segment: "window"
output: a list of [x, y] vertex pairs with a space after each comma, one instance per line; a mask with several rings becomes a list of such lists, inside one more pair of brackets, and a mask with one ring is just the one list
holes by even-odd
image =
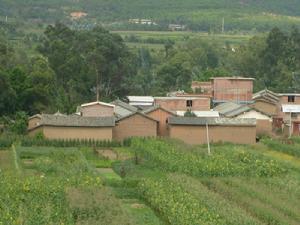
[[295, 102], [295, 96], [288, 96], [288, 102]]
[[187, 108], [188, 107], [192, 107], [193, 105], [193, 101], [191, 100], [187, 100], [186, 103]]

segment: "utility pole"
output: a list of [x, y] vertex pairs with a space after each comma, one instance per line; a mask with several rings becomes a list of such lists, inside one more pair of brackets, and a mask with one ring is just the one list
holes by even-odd
[[224, 33], [225, 29], [225, 18], [223, 16], [222, 21], [222, 33]]
[[209, 134], [208, 126], [208, 122], [206, 122], [206, 129], [207, 139], [208, 151], [208, 155], [211, 155], [210, 145]]
[[292, 112], [290, 112], [290, 119], [289, 123], [290, 121], [289, 128], [289, 138], [291, 138], [292, 134]]

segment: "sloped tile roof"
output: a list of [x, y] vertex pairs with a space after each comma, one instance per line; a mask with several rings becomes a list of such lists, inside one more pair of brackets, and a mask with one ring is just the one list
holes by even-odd
[[43, 125], [55, 126], [72, 127], [111, 127], [115, 125], [115, 121], [114, 117], [84, 117], [76, 115], [65, 115], [61, 116], [45, 114], [42, 114], [41, 117], [40, 126]]
[[263, 90], [262, 90], [254, 94], [253, 95], [253, 100], [262, 100], [273, 103], [275, 104], [279, 102], [279, 95], [267, 89]]
[[256, 119], [252, 119], [228, 118], [210, 118], [190, 117], [170, 117], [169, 120], [169, 124], [174, 125], [182, 125], [199, 126], [209, 124], [207, 125], [224, 126], [228, 125], [233, 126], [255, 126], [256, 124]]

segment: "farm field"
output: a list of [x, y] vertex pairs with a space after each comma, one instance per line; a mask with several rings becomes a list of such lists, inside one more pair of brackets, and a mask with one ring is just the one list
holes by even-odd
[[210, 41], [217, 44], [226, 45], [236, 46], [244, 43], [248, 41], [253, 35], [231, 34], [211, 34], [203, 32], [178, 31], [171, 32], [165, 31], [111, 31], [112, 33], [116, 33], [122, 36], [122, 37], [126, 42], [129, 47], [147, 47], [155, 49], [165, 48], [163, 42], [169, 40], [173, 41], [178, 44], [182, 43], [190, 39], [197, 38], [201, 39], [205, 41]]
[[62, 142], [20, 141], [11, 148], [3, 146], [0, 152], [0, 224], [41, 224], [97, 224], [136, 225], [140, 224], [153, 225], [179, 225], [202, 224], [225, 225], [246, 224], [295, 225], [300, 224], [300, 171], [299, 156], [293, 151], [298, 151], [298, 139], [288, 144], [282, 144], [287, 150], [270, 147], [272, 142], [279, 144], [273, 140], [264, 140], [262, 145], [244, 146], [228, 144], [213, 144], [211, 156], [207, 154], [206, 146], [190, 146], [174, 140], [154, 139], [132, 139], [123, 146], [112, 143], [103, 143], [96, 147], [85, 147], [81, 144]]

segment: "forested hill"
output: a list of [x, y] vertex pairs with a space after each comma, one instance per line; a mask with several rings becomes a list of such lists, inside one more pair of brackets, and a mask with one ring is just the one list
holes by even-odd
[[221, 25], [222, 18], [225, 18], [225, 29], [230, 30], [249, 30], [256, 29], [260, 31], [267, 30], [275, 26], [284, 27], [288, 24], [300, 25], [300, 0], [194, 0], [97, 0], [26, 0], [0, 0], [0, 14], [3, 20], [6, 16], [17, 19], [19, 21], [31, 21], [35, 20], [50, 23], [59, 20], [67, 20], [71, 12], [80, 11], [87, 13], [86, 22], [99, 22], [109, 24], [114, 23], [122, 27], [130, 18], [151, 19], [163, 27], [170, 23], [177, 23], [182, 24], [193, 30], [218, 30]]

